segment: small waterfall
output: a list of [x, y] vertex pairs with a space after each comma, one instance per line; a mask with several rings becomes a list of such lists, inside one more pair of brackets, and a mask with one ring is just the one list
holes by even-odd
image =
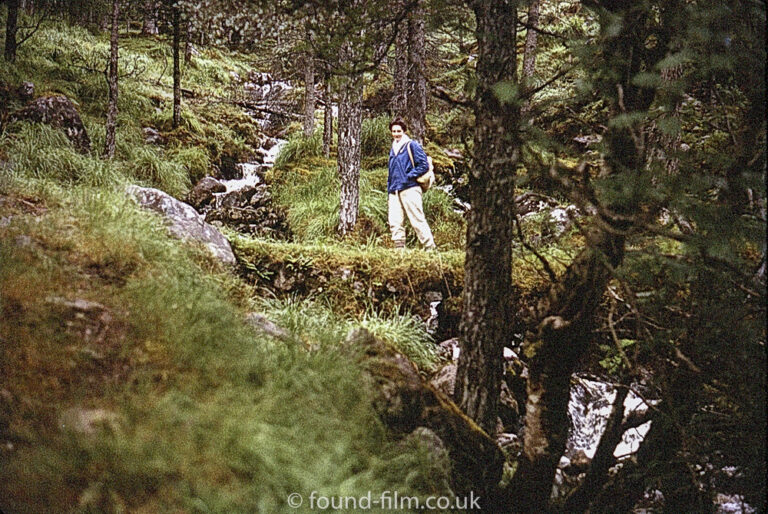
[[226, 191], [221, 193], [216, 193], [217, 196], [223, 196], [232, 192], [255, 186], [263, 182], [263, 180], [260, 175], [264, 170], [272, 167], [280, 150], [287, 140], [278, 139], [267, 149], [260, 148], [257, 152], [263, 156], [263, 162], [252, 162], [240, 163], [235, 166], [241, 171], [242, 178], [230, 180], [220, 180], [226, 187]]
[[[571, 427], [566, 452], [569, 456], [581, 451], [589, 458], [593, 458], [607, 423], [616, 394], [616, 387], [609, 383], [576, 376], [576, 382], [571, 389], [569, 405], [569, 416], [571, 420]], [[614, 452], [614, 456], [620, 459], [627, 457], [638, 450], [641, 443], [650, 428], [651, 422], [649, 421], [624, 433], [621, 441]], [[624, 402], [624, 417], [633, 414], [639, 414], [648, 410], [649, 404], [631, 389]]]
[[241, 179], [226, 180], [220, 180], [226, 187], [226, 192], [216, 193], [222, 195], [242, 189], [249, 186], [254, 186], [262, 182], [261, 178], [258, 174], [264, 165], [257, 163], [240, 163], [235, 166], [241, 171], [242, 177]]

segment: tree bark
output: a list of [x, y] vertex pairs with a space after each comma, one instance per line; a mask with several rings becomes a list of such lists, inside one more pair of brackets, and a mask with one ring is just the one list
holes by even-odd
[[118, 50], [120, 6], [119, 0], [112, 0], [111, 26], [110, 49], [110, 57], [109, 70], [107, 80], [109, 89], [105, 145], [104, 153], [105, 157], [110, 159], [114, 157], [116, 142], [116, 129], [118, 110], [118, 65], [119, 59]]
[[[537, 334], [527, 334], [524, 351], [529, 358], [528, 398], [526, 407], [524, 449], [510, 488], [520, 511], [535, 512], [547, 510], [553, 480], [558, 462], [565, 447], [568, 429], [567, 408], [571, 376], [577, 363], [586, 350], [594, 322], [594, 314], [614, 269], [622, 263], [626, 241], [624, 236], [641, 207], [637, 194], [611, 198], [600, 209], [593, 227], [586, 233], [587, 245], [538, 305], [537, 314], [539, 321]], [[615, 78], [606, 78], [601, 90], [608, 91], [605, 98], [613, 110], [613, 115], [647, 110], [654, 98], [655, 91], [634, 85], [631, 80], [642, 69], [651, 69], [664, 55], [667, 42], [663, 40], [651, 51], [646, 51], [646, 21], [655, 16], [646, 5], [618, 3], [612, 15], [623, 20], [619, 33], [610, 33], [605, 25], [601, 42], [605, 55], [603, 62], [609, 62], [614, 76], [622, 77], [623, 82], [616, 84]], [[644, 145], [633, 136], [643, 130], [642, 122], [631, 127], [615, 126], [605, 134], [604, 174], [632, 177], [645, 171]], [[601, 69], [592, 70], [597, 77]]]
[[664, 512], [712, 512], [712, 502], [707, 496], [707, 492], [700, 489], [695, 474], [679, 456], [681, 449], [685, 447], [685, 435], [682, 428], [696, 412], [700, 404], [697, 397], [703, 386], [701, 377], [681, 365], [672, 372], [665, 396], [651, 415], [651, 426], [633, 460], [626, 462], [613, 480], [604, 487], [600, 494], [593, 497], [593, 504], [590, 513], [630, 512], [642, 497], [649, 479], [654, 480], [664, 496]]
[[576, 364], [587, 347], [595, 310], [612, 275], [611, 268], [617, 266], [624, 257], [624, 237], [594, 227], [588, 235], [588, 245], [568, 268], [561, 279], [550, 287], [547, 295], [539, 302], [540, 321], [537, 334], [526, 337], [524, 352], [530, 356], [523, 452], [512, 485], [515, 503], [521, 511], [530, 512], [547, 511], [553, 481], [558, 462], [565, 448], [569, 427], [567, 408], [570, 395], [570, 379]]
[[315, 96], [315, 78], [314, 59], [310, 52], [305, 54], [304, 67], [305, 97], [304, 100], [304, 109], [303, 130], [304, 136], [308, 138], [312, 136], [314, 132], [314, 122], [316, 101]]
[[327, 159], [330, 155], [330, 150], [332, 145], [333, 133], [333, 114], [332, 89], [329, 75], [325, 77], [324, 89], [325, 105], [324, 114], [323, 137], [323, 154]]
[[[362, 110], [363, 82], [362, 75], [353, 73], [341, 77], [338, 128], [338, 171], [341, 185], [340, 198], [340, 218], [338, 230], [341, 235], [345, 236], [353, 230], [357, 220], [359, 201], [359, 184], [361, 153]], [[353, 56], [354, 50], [349, 43], [344, 43], [342, 53], [348, 60]]]
[[463, 299], [464, 308], [460, 326], [461, 355], [458, 364], [455, 397], [461, 408], [489, 434], [495, 434], [502, 373], [502, 359], [503, 347], [509, 336], [508, 328], [511, 324], [511, 258], [512, 226], [515, 170], [519, 152], [517, 126], [519, 111], [513, 103], [500, 101], [493, 88], [501, 82], [513, 82], [516, 75], [516, 46], [508, 44], [516, 37], [516, 0], [472, 1], [477, 24], [476, 35], [478, 43], [477, 86], [474, 109], [476, 118], [474, 160], [470, 171], [469, 190], [471, 209], [469, 213]]
[[144, 3], [143, 14], [142, 35], [157, 35], [159, 31], [157, 24], [157, 0], [145, 0]]
[[108, 10], [99, 9], [98, 14], [98, 25], [99, 29], [103, 32], [107, 32], [109, 30], [110, 14]]
[[423, 144], [426, 130], [425, 124], [426, 119], [427, 94], [425, 61], [426, 57], [425, 36], [425, 11], [423, 5], [423, 0], [419, 1], [409, 16], [407, 36], [407, 82], [406, 105], [406, 122], [408, 123], [410, 136]]
[[194, 46], [192, 40], [193, 40], [192, 25], [189, 21], [186, 25], [185, 36], [185, 41], [184, 60], [185, 66], [191, 64], [193, 55]]
[[[537, 33], [534, 29], [538, 27], [539, 22], [540, 4], [540, 0], [532, 0], [529, 6], [527, 20], [528, 29], [527, 27], [524, 49], [522, 74], [524, 87], [531, 87], [532, 81], [535, 71], [535, 65], [537, 53]], [[526, 118], [531, 106], [531, 101], [529, 97], [525, 102], [522, 108], [522, 114]]]
[[393, 117], [404, 117], [407, 106], [407, 94], [408, 88], [407, 84], [408, 70], [408, 45], [407, 24], [403, 24], [397, 29], [398, 31], [394, 44], [395, 50], [395, 58], [393, 61], [393, 95], [390, 106], [391, 112]]
[[181, 81], [180, 58], [180, 9], [175, 3], [172, 9], [173, 37], [173, 108], [172, 127], [175, 129], [179, 127], [181, 119]]
[[481, 508], [494, 512], [495, 490], [501, 477], [503, 454], [494, 439], [490, 437], [455, 405], [446, 395], [423, 380], [416, 368], [404, 357], [363, 329], [359, 329], [348, 335], [345, 345], [360, 356], [360, 361], [375, 386], [376, 398], [373, 405], [382, 420], [394, 433], [408, 433], [419, 427], [426, 427], [433, 431], [444, 444], [451, 460], [450, 475], [451, 489], [457, 495], [474, 495], [480, 497]]
[[11, 63], [15, 61], [17, 46], [16, 36], [18, 29], [18, 22], [19, 0], [7, 0], [7, 5], [8, 13], [6, 23], [6, 32], [4, 52], [4, 56], [5, 60]]

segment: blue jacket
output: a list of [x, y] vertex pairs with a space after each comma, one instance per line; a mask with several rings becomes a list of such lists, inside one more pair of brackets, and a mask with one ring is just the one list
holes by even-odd
[[[398, 154], [395, 155], [393, 150], [390, 148], [388, 183], [388, 192], [393, 193], [414, 187], [419, 186], [416, 179], [428, 171], [428, 167], [427, 156], [422, 147], [417, 141], [411, 140], [402, 146]], [[415, 168], [411, 163], [407, 147], [410, 146]]]

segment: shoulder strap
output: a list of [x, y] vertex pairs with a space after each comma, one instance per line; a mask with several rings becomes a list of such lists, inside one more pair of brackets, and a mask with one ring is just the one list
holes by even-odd
[[411, 149], [410, 144], [411, 144], [410, 140], [406, 145], [407, 151], [409, 155], [410, 160], [413, 168], [415, 168], [415, 164]]

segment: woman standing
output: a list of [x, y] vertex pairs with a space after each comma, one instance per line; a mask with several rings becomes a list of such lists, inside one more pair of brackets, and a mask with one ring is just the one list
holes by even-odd
[[424, 249], [432, 249], [436, 248], [431, 230], [425, 218], [422, 201], [423, 190], [416, 179], [428, 171], [429, 167], [426, 154], [419, 143], [410, 139], [406, 133], [407, 126], [402, 119], [397, 118], [389, 124], [393, 142], [389, 158], [388, 191], [388, 220], [392, 238], [395, 248], [404, 249], [406, 237], [404, 223], [406, 215]]

